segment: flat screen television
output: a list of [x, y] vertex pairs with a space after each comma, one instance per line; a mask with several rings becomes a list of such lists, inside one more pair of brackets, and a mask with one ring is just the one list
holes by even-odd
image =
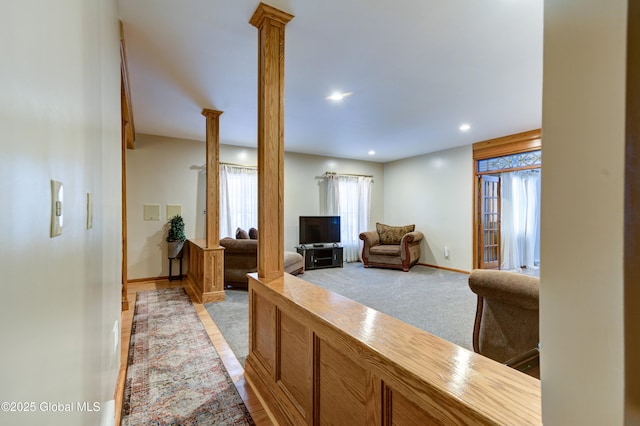
[[299, 243], [303, 245], [310, 244], [320, 246], [326, 243], [339, 243], [341, 239], [340, 236], [340, 216], [299, 216]]

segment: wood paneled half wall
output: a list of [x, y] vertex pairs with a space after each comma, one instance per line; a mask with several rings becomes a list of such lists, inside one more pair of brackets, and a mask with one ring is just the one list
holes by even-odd
[[339, 295], [287, 274], [268, 283], [259, 280], [258, 274], [249, 274], [249, 297], [250, 347], [245, 366], [245, 376], [261, 396], [278, 423], [291, 425], [342, 424], [408, 425], [453, 424], [541, 424], [540, 381]]
[[207, 247], [207, 240], [187, 240], [184, 248], [188, 250], [189, 266], [187, 274], [187, 283], [193, 291], [199, 303], [207, 303], [217, 301], [221, 301], [225, 299], [224, 286], [224, 247], [219, 246], [215, 247]]

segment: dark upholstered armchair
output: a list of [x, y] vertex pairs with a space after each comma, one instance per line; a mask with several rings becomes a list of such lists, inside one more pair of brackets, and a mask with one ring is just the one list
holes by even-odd
[[415, 225], [401, 226], [392, 226], [376, 223], [376, 231], [368, 231], [360, 233], [359, 238], [364, 241], [362, 256], [363, 263], [366, 268], [371, 266], [400, 269], [406, 272], [414, 265], [416, 264], [420, 257], [420, 242], [424, 237], [422, 233], [415, 230]]
[[474, 351], [502, 363], [509, 361], [537, 348], [539, 341], [539, 278], [510, 272], [493, 270], [473, 270], [469, 277], [469, 287], [478, 297], [476, 316], [473, 333], [473, 345]]

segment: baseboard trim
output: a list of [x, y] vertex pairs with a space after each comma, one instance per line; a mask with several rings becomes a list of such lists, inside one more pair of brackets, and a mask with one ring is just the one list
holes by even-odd
[[[167, 276], [160, 276], [158, 277], [153, 277], [143, 278], [131, 279], [127, 280], [127, 283], [132, 283], [149, 282], [167, 280], [170, 278]], [[177, 280], [179, 278], [175, 277], [173, 277]]]
[[437, 265], [433, 265], [419, 262], [418, 264], [420, 265], [438, 269], [441, 269], [453, 272], [462, 273], [469, 275], [471, 272], [469, 271], [452, 268]]

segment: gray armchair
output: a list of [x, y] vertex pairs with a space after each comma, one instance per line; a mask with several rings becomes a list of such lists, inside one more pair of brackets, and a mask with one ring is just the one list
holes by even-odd
[[422, 233], [415, 230], [415, 225], [399, 226], [392, 226], [376, 223], [376, 231], [369, 231], [363, 232], [358, 236], [364, 242], [362, 254], [362, 259], [365, 267], [368, 268], [372, 266], [399, 269], [407, 271], [416, 264], [420, 257], [420, 242], [425, 237]]

